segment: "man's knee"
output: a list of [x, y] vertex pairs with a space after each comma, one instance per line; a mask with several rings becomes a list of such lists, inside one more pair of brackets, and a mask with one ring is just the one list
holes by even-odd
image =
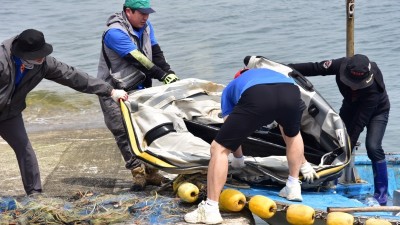
[[211, 156], [217, 155], [221, 155], [222, 154], [228, 156], [231, 151], [232, 150], [230, 150], [217, 142], [215, 140], [211, 143], [210, 152]]
[[377, 162], [385, 159], [385, 155], [383, 151], [373, 150], [375, 151], [367, 151], [368, 158], [373, 162]]
[[370, 160], [375, 162], [378, 161], [383, 160], [385, 159], [385, 155], [384, 151], [381, 146], [375, 143], [366, 143], [366, 146], [367, 154], [370, 159]]

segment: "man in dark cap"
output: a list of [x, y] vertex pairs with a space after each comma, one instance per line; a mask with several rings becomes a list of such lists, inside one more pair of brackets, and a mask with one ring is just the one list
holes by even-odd
[[108, 96], [117, 101], [120, 99], [127, 100], [127, 93], [123, 90], [115, 89], [110, 85], [100, 79], [95, 78], [70, 66], [59, 61], [50, 55], [53, 50], [52, 45], [46, 43], [42, 32], [32, 29], [27, 29], [17, 36], [4, 41], [0, 47], [0, 135], [11, 147], [14, 151], [16, 155], [20, 171], [25, 192], [30, 195], [42, 192], [42, 188], [37, 158], [27, 135], [22, 116], [22, 112], [26, 107], [26, 97], [30, 91], [40, 83], [44, 78], [72, 88], [78, 91], [103, 96]]
[[[115, 87], [121, 87], [125, 90], [130, 91], [151, 87], [153, 78], [166, 84], [177, 81], [178, 78], [167, 62], [155, 36], [153, 27], [148, 19], [150, 14], [156, 12], [151, 8], [149, 0], [125, 0], [122, 12], [116, 13], [109, 17], [106, 24], [107, 28], [103, 35], [102, 50], [100, 57], [98, 69], [98, 78], [101, 78]], [[125, 167], [131, 171], [133, 176], [133, 190], [140, 190], [144, 188], [146, 184], [161, 185], [165, 180], [157, 171], [139, 161], [133, 153], [130, 147], [127, 135], [122, 122], [120, 107], [108, 97], [100, 97], [99, 100], [104, 116], [105, 123], [114, 136], [121, 153], [126, 163]]]
[[389, 98], [386, 91], [382, 73], [375, 62], [371, 62], [366, 55], [357, 54], [352, 57], [347, 57], [319, 62], [313, 63], [303, 63], [289, 64], [289, 66], [306, 76], [327, 75], [336, 75], [336, 82], [343, 98], [340, 114], [344, 122], [351, 141], [351, 146], [355, 146], [360, 135], [364, 128], [367, 128], [366, 141], [366, 148], [368, 156], [371, 159], [374, 176], [374, 196], [381, 205], [386, 205], [387, 201], [388, 181], [386, 160], [384, 151], [382, 147], [382, 142], [388, 121], [390, 106]]

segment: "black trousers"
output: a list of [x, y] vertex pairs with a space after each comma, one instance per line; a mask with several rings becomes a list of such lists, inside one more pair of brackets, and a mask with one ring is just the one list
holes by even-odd
[[6, 120], [0, 122], [0, 135], [11, 147], [15, 152], [18, 163], [23, 184], [25, 191], [28, 195], [34, 192], [41, 192], [42, 188], [38, 163], [35, 153], [32, 147], [25, 128], [22, 116], [22, 114], [20, 114], [13, 118]]

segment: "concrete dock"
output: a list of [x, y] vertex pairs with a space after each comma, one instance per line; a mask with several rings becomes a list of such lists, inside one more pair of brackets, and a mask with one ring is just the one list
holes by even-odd
[[[106, 128], [96, 128], [92, 129], [69, 129], [34, 132], [28, 133], [38, 158], [44, 194], [43, 197], [48, 198], [62, 198], [67, 199], [79, 192], [89, 192], [114, 195], [131, 192], [132, 177], [129, 171], [124, 168], [125, 163], [122, 158], [111, 134]], [[0, 197], [9, 196], [22, 199], [25, 195], [16, 159], [13, 151], [3, 139], [0, 139], [0, 163], [1, 167], [0, 180]], [[224, 213], [224, 224], [254, 224], [254, 218], [247, 212], [240, 213]], [[144, 192], [139, 193], [144, 195], [149, 194], [157, 188], [149, 185]], [[183, 219], [183, 214], [177, 224], [186, 224]], [[125, 224], [136, 224], [129, 220]], [[142, 221], [140, 224], [155, 224], [149, 222], [147, 223]], [[188, 210], [196, 207], [188, 205]], [[175, 175], [164, 174], [172, 177]]]

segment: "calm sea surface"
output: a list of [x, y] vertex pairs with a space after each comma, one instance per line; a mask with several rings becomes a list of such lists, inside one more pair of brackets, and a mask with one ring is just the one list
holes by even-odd
[[[173, 70], [182, 78], [196, 77], [226, 84], [242, 64], [245, 55], [261, 55], [282, 63], [316, 61], [346, 56], [346, 37], [345, 0], [337, 1], [315, 1], [285, 0], [279, 1], [261, 0], [223, 0], [203, 1], [176, 0], [172, 1], [152, 0], [152, 6], [157, 12], [149, 16], [154, 26], [157, 38]], [[109, 15], [122, 9], [123, 0], [83, 0], [66, 0], [62, 1], [44, 0], [29, 1], [2, 0], [0, 11], [0, 40], [4, 40], [28, 28], [34, 28], [44, 32], [47, 41], [53, 45], [56, 58], [96, 76], [102, 33], [105, 27], [105, 22]], [[397, 151], [397, 139], [400, 133], [399, 100], [400, 91], [399, 74], [400, 29], [400, 0], [357, 0], [355, 11], [355, 52], [368, 55], [370, 59], [377, 62], [383, 72], [392, 106], [389, 123], [383, 144], [386, 151]], [[24, 115], [29, 130], [79, 128], [104, 126], [96, 96], [81, 94], [52, 82], [44, 81], [32, 92], [28, 102], [29, 106]], [[341, 99], [333, 76], [309, 78], [322, 95], [338, 111]]]

